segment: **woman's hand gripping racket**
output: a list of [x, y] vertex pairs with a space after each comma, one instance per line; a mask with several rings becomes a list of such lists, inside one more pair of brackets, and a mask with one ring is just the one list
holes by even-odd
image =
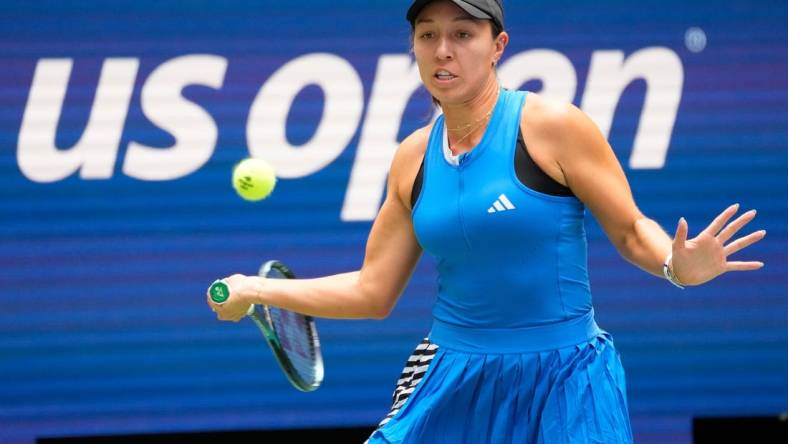
[[[252, 304], [247, 314], [261, 330], [280, 366], [293, 386], [302, 391], [307, 392], [317, 389], [322, 382], [324, 373], [323, 363], [317, 331], [312, 317], [271, 306]], [[266, 278], [293, 279], [294, 275], [287, 266], [278, 261], [271, 260], [264, 263], [260, 269], [259, 275]], [[229, 297], [231, 289], [226, 281], [218, 280], [211, 285], [209, 291], [212, 301], [218, 304], [224, 303]]]

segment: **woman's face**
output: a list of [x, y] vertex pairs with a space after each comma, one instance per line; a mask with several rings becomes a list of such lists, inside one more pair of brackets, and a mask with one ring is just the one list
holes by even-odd
[[434, 1], [424, 8], [415, 21], [413, 42], [415, 56], [423, 83], [430, 93], [444, 104], [464, 102], [474, 97], [494, 75], [493, 64], [501, 55], [506, 44], [506, 36], [504, 32], [497, 39], [493, 39], [490, 20], [477, 20], [450, 1]]

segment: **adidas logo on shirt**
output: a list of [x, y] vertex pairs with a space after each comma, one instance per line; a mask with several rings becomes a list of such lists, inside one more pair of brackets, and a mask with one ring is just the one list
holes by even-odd
[[513, 210], [516, 208], [511, 202], [505, 195], [506, 194], [501, 194], [493, 204], [487, 211], [489, 213], [493, 213]]

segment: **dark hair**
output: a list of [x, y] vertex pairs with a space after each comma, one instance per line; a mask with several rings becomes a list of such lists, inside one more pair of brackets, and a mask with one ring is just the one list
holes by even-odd
[[[488, 20], [491, 26], [491, 30], [492, 38], [495, 39], [505, 30], [500, 26], [493, 20]], [[411, 51], [413, 50], [413, 45], [415, 30], [415, 24], [411, 25], [410, 39], [410, 43]], [[440, 106], [440, 102], [432, 95], [432, 103], [436, 106]]]

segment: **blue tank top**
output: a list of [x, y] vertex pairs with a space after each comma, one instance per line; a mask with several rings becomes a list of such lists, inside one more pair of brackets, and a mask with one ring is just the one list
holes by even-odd
[[423, 185], [412, 214], [416, 235], [423, 248], [437, 259], [438, 277], [438, 295], [433, 310], [435, 320], [450, 325], [479, 328], [522, 328], [543, 326], [584, 316], [593, 318], [590, 287], [587, 270], [587, 244], [584, 226], [584, 205], [576, 198], [547, 195], [528, 188], [517, 178], [514, 165], [515, 147], [520, 128], [520, 119], [526, 92], [501, 90], [489, 123], [480, 143], [470, 151], [457, 157], [451, 155], [442, 115], [436, 119], [425, 151]]

